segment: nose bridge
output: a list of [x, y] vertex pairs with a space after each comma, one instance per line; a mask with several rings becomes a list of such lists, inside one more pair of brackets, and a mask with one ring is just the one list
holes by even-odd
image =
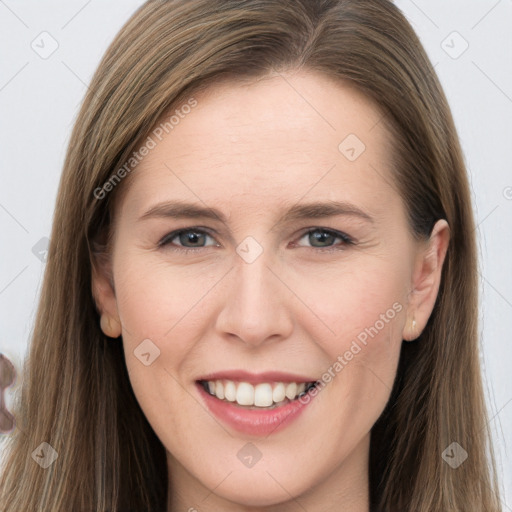
[[237, 248], [238, 259], [235, 264], [235, 284], [234, 297], [241, 308], [248, 326], [252, 323], [261, 323], [263, 313], [266, 315], [271, 311], [270, 302], [273, 302], [278, 292], [275, 288], [275, 284], [271, 281], [275, 278], [269, 268], [272, 264], [273, 257], [269, 248], [263, 250], [263, 246], [252, 237], [247, 237]]
[[283, 294], [282, 283], [274, 276], [275, 258], [270, 249], [266, 249], [254, 237], [247, 237], [237, 247], [231, 286], [225, 306], [220, 314], [218, 326], [223, 332], [233, 334], [248, 344], [256, 345], [264, 342], [268, 338], [276, 335], [287, 336], [291, 327], [291, 322], [286, 311], [285, 302], [287, 298]]
[[271, 256], [267, 250], [266, 252], [258, 256], [255, 260], [250, 262], [246, 261], [242, 258], [236, 263], [236, 270], [237, 278], [241, 283], [250, 288], [257, 289], [268, 285], [268, 278], [267, 274], [270, 273], [269, 267], [271, 263]]

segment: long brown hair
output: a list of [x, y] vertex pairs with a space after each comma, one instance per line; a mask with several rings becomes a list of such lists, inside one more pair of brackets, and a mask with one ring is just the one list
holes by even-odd
[[[377, 104], [383, 113], [382, 121], [393, 135], [394, 179], [407, 208], [411, 231], [419, 239], [428, 237], [436, 220], [444, 217], [450, 225], [451, 238], [437, 301], [426, 328], [416, 342], [403, 344], [397, 376], [389, 403], [372, 430], [369, 467], [371, 508], [380, 512], [496, 512], [501, 510], [479, 363], [477, 272], [475, 229], [465, 165], [451, 113], [437, 76], [417, 37], [401, 12], [389, 0], [151, 0], [142, 5], [126, 23], [106, 52], [92, 80], [72, 132], [58, 194], [44, 282], [29, 354], [22, 373], [22, 390], [15, 411], [18, 427], [9, 438], [7, 457], [0, 484], [0, 508], [5, 512], [42, 510], [63, 511], [163, 511], [166, 507], [168, 478], [165, 451], [139, 407], [128, 378], [121, 344], [103, 336], [90, 286], [95, 244], [111, 228], [113, 202], [126, 183], [112, 178], [140, 146], [164, 114], [192, 97], [193, 93], [221, 80], [254, 79], [275, 71], [307, 69], [353, 84]], [[42, 470], [30, 454], [45, 441], [59, 454], [56, 462]], [[470, 454], [456, 470], [442, 459], [442, 452], [455, 441]], [[110, 180], [109, 191], [101, 187]]]

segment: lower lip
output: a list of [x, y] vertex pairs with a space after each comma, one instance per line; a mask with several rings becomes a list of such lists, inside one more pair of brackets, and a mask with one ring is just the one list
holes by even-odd
[[205, 390], [201, 384], [196, 382], [197, 387], [207, 406], [210, 412], [223, 422], [237, 431], [246, 434], [257, 436], [267, 436], [281, 430], [295, 421], [311, 402], [315, 396], [310, 395], [307, 402], [303, 403], [296, 399], [285, 405], [271, 409], [248, 409], [231, 402], [221, 400], [211, 395]]

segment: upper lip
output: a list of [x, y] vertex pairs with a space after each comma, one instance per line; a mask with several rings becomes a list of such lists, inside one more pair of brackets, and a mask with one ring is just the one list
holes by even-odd
[[253, 373], [243, 370], [227, 370], [211, 373], [203, 376], [196, 380], [203, 381], [227, 380], [245, 382], [253, 384], [276, 382], [288, 382], [305, 383], [314, 382], [318, 379], [306, 377], [302, 375], [275, 371], [269, 371], [258, 373]]

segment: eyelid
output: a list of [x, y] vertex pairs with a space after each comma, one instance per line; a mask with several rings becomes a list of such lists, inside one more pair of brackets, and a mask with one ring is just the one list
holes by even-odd
[[[298, 239], [298, 241], [313, 232], [322, 231], [342, 240], [342, 243], [331, 246], [323, 247], [316, 247], [310, 246], [309, 248], [317, 251], [318, 252], [326, 252], [334, 250], [341, 250], [336, 248], [351, 245], [356, 245], [356, 240], [346, 233], [334, 229], [318, 226], [314, 226], [302, 231]], [[212, 229], [202, 226], [195, 226], [187, 228], [182, 228], [171, 232], [162, 237], [158, 243], [158, 247], [170, 246], [172, 250], [185, 252], [190, 251], [195, 251], [218, 245], [213, 245], [200, 247], [171, 246], [173, 245], [168, 242], [182, 233], [187, 232], [191, 232], [208, 235], [213, 238]], [[301, 247], [305, 246], [297, 245]]]

